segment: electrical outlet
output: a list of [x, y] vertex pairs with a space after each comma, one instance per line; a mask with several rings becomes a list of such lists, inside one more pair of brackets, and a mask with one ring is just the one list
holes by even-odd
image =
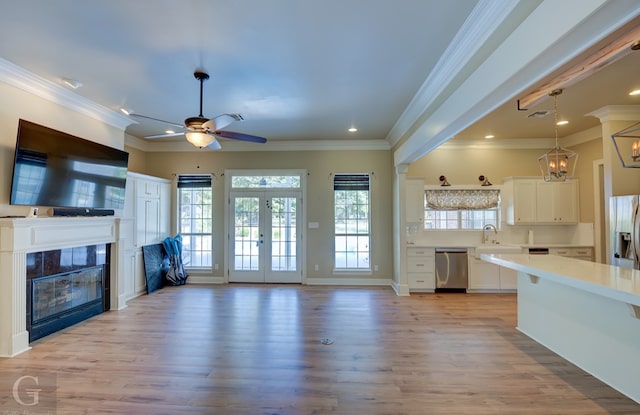
[[219, 268], [219, 264], [215, 263], [217, 264], [214, 264], [214, 270], [218, 270]]
[[314, 270], [317, 271], [319, 271], [319, 265], [317, 264], [314, 265]]
[[374, 265], [374, 270], [375, 272], [379, 271], [379, 269], [378, 265]]

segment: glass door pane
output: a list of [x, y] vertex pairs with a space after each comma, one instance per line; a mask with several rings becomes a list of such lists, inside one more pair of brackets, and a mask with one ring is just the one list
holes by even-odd
[[301, 282], [301, 276], [299, 264], [300, 259], [298, 241], [298, 196], [272, 196], [267, 202], [267, 207], [270, 212], [270, 243], [266, 246], [270, 253], [270, 266], [266, 277], [266, 281], [275, 282]]
[[263, 221], [260, 207], [263, 199], [261, 195], [251, 195], [244, 193], [240, 195], [233, 195], [231, 199], [232, 205], [233, 241], [230, 248], [231, 264], [229, 278], [231, 282], [264, 282], [263, 264], [264, 234], [262, 225]]

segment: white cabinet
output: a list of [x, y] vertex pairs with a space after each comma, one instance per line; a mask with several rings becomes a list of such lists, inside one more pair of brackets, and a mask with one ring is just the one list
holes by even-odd
[[143, 255], [142, 250], [137, 250], [135, 254], [134, 261], [135, 276], [134, 280], [134, 284], [135, 294], [138, 295], [146, 292], [146, 278], [145, 274], [144, 267]]
[[468, 290], [498, 290], [500, 287], [500, 279], [498, 266], [470, 256], [469, 259], [469, 273]]
[[579, 210], [578, 181], [574, 179], [563, 182], [546, 182], [541, 179], [523, 178], [507, 178], [505, 182], [505, 205], [507, 223], [512, 225], [523, 224], [575, 224], [579, 222]]
[[406, 204], [405, 208], [406, 216], [406, 223], [413, 224], [418, 223], [422, 224], [424, 217], [424, 180], [421, 178], [406, 178]]
[[513, 291], [517, 289], [517, 272], [513, 270], [495, 265], [481, 260], [470, 254], [468, 261], [469, 263], [469, 277], [468, 292], [476, 291], [480, 292], [485, 291], [495, 292], [506, 291]]
[[407, 266], [409, 291], [435, 291], [435, 248], [407, 248]]
[[579, 219], [578, 214], [578, 195], [577, 182], [572, 180], [563, 182], [538, 182], [536, 188], [536, 204], [537, 212], [536, 223], [562, 224], [573, 224], [578, 223]]
[[171, 184], [170, 180], [134, 173], [128, 173], [125, 200], [124, 216], [129, 218], [133, 240], [133, 244], [127, 257], [131, 263], [127, 268], [131, 270], [130, 279], [126, 284], [127, 296], [131, 297], [144, 293], [146, 289], [146, 283], [142, 251], [142, 246], [160, 243], [170, 234], [170, 194]]
[[507, 218], [508, 223], [512, 224], [527, 223], [531, 223], [536, 221], [536, 186], [537, 182], [534, 180], [514, 180], [512, 184], [512, 199], [507, 201], [507, 205], [508, 209]]
[[501, 267], [497, 267], [499, 268], [500, 282], [500, 290], [517, 290], [517, 271], [507, 268]]
[[135, 211], [136, 233], [136, 245], [140, 247], [161, 242], [169, 234], [170, 184], [169, 180], [147, 177], [137, 177], [135, 181]]
[[587, 247], [583, 248], [561, 247], [558, 247], [549, 249], [549, 254], [578, 259], [589, 261], [593, 261], [593, 248]]

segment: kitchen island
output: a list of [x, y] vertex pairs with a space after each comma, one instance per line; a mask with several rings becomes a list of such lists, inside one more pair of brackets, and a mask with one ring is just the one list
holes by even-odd
[[518, 271], [518, 286], [517, 329], [531, 338], [637, 402], [640, 402], [640, 271], [551, 255], [505, 254], [482, 254], [481, 260]]

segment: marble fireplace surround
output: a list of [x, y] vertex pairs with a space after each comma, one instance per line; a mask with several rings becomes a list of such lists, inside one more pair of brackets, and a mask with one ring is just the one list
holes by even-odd
[[37, 218], [0, 218], [0, 357], [12, 357], [29, 349], [29, 334], [26, 329], [26, 253], [107, 243], [111, 244], [110, 289], [111, 310], [118, 310], [126, 307], [124, 260], [124, 250], [128, 235], [121, 231], [120, 219], [116, 217], [41, 217]]

